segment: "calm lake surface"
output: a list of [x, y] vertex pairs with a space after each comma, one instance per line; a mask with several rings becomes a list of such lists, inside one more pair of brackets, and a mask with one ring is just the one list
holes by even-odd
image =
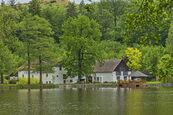
[[78, 89], [75, 88], [71, 89], [46, 89], [42, 91], [38, 90], [31, 90], [30, 92], [27, 90], [0, 90], [0, 115], [173, 115], [173, 88], [149, 89], [132, 89], [118, 88], [120, 89], [114, 88], [98, 88]]

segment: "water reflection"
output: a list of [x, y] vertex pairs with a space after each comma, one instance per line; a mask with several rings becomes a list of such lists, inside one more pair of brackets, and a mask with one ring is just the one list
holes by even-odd
[[172, 111], [173, 105], [173, 89], [140, 89], [118, 88], [84, 88], [86, 89], [80, 88], [70, 88], [68, 89], [58, 89], [36, 90], [0, 90], [0, 115], [172, 115], [173, 109]]

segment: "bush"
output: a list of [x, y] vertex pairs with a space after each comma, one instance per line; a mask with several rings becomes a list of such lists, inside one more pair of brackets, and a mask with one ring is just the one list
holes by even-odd
[[[19, 78], [19, 81], [18, 79], [17, 84], [22, 85], [27, 85], [28, 81], [28, 78]], [[39, 84], [39, 80], [36, 78], [31, 78], [31, 84]]]
[[6, 79], [4, 79], [4, 84], [8, 84], [10, 82]]

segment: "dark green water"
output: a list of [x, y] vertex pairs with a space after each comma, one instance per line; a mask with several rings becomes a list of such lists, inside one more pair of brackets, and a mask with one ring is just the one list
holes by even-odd
[[44, 90], [41, 92], [38, 90], [31, 90], [30, 92], [27, 90], [0, 90], [0, 115], [173, 115], [173, 88], [161, 89], [132, 89], [102, 88], [97, 89], [54, 89]]

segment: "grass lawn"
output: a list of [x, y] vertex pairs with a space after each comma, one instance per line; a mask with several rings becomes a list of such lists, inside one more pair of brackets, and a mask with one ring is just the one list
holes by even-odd
[[163, 82], [157, 81], [149, 81], [151, 82], [146, 82], [146, 84], [161, 84]]

